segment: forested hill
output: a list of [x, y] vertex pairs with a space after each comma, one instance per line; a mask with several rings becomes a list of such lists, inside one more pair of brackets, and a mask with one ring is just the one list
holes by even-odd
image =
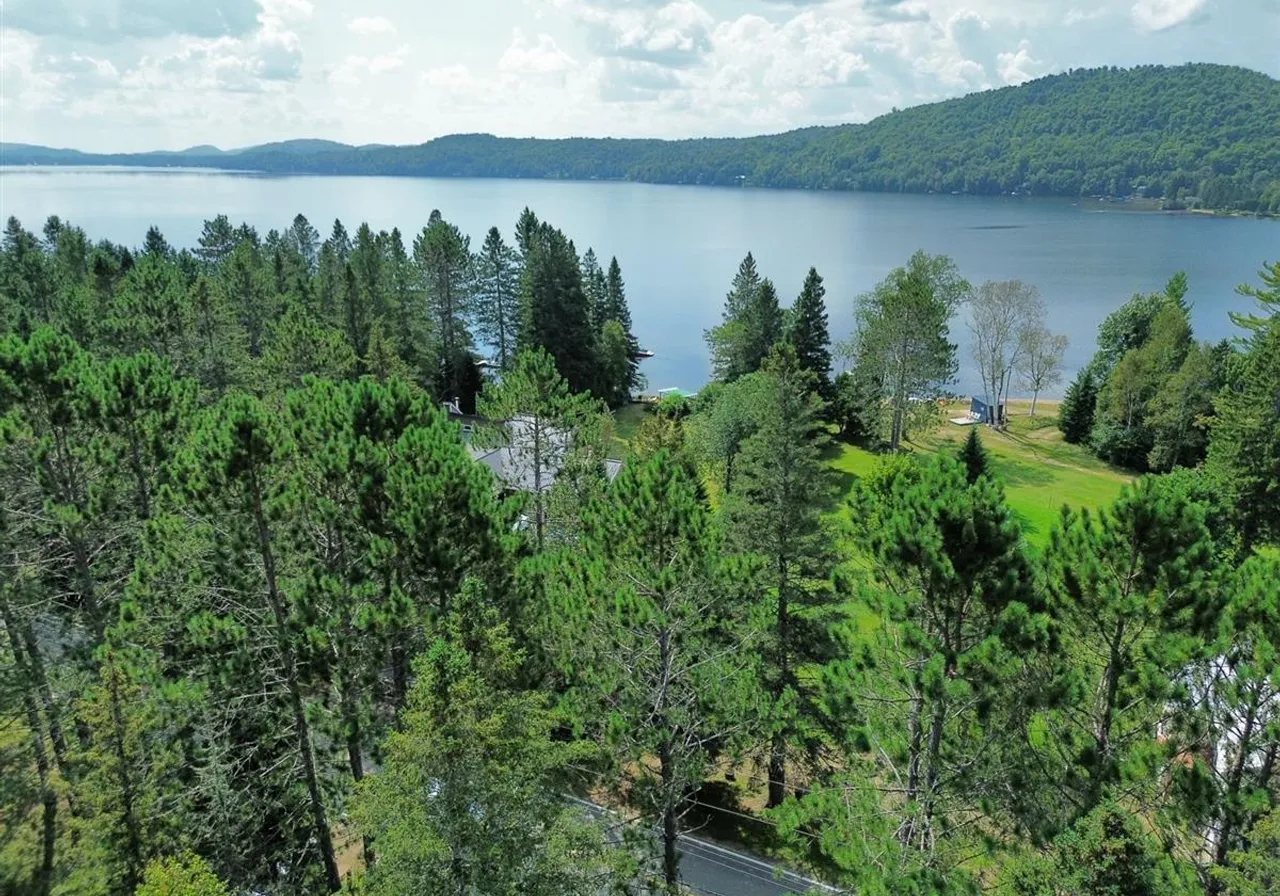
[[1280, 213], [1280, 81], [1246, 69], [1206, 64], [1078, 70], [1011, 87], [894, 112], [866, 124], [804, 129], [771, 136], [673, 141], [574, 138], [553, 140], [499, 138], [484, 134], [447, 136], [416, 146], [306, 149], [306, 140], [236, 151], [96, 155], [9, 144], [0, 157], [4, 164], [192, 165], [298, 173], [635, 180], [644, 182], [880, 191], [1123, 197], [1137, 195], [1164, 199], [1167, 205]]

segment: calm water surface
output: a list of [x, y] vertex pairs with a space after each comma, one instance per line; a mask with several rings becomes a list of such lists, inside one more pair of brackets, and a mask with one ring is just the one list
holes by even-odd
[[[1048, 307], [1050, 328], [1069, 336], [1068, 378], [1091, 357], [1098, 322], [1134, 292], [1159, 289], [1175, 270], [1187, 270], [1197, 336], [1216, 340], [1234, 334], [1226, 312], [1251, 306], [1233, 291], [1238, 283], [1255, 280], [1260, 263], [1280, 258], [1280, 222], [1088, 208], [1064, 201], [995, 198], [776, 191], [606, 183], [497, 180], [273, 176], [202, 171], [41, 168], [0, 168], [0, 218], [15, 215], [34, 231], [53, 213], [82, 227], [93, 237], [137, 246], [150, 225], [158, 226], [173, 245], [193, 246], [205, 219], [220, 213], [265, 230], [284, 227], [301, 211], [324, 236], [337, 217], [353, 232], [362, 220], [376, 229], [400, 228], [409, 244], [435, 207], [479, 244], [488, 228], [497, 224], [511, 242], [514, 222], [525, 205], [572, 236], [581, 252], [592, 245], [604, 261], [616, 254], [622, 266], [638, 339], [658, 354], [643, 365], [651, 388], [698, 388], [710, 374], [702, 331], [718, 322], [729, 280], [749, 249], [789, 303], [811, 264], [825, 277], [833, 340], [843, 340], [851, 330], [855, 299], [918, 249], [951, 255], [971, 282], [1017, 278], [1039, 287]], [[952, 336], [961, 346], [960, 390], [977, 388], [964, 320], [956, 320]]]

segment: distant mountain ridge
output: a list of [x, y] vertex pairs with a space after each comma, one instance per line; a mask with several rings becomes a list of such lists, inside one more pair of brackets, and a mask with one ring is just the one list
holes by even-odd
[[18, 144], [0, 144], [0, 164], [191, 166], [306, 174], [621, 180], [661, 183], [875, 191], [1159, 198], [1171, 209], [1189, 206], [1280, 214], [1280, 80], [1242, 68], [1203, 64], [1076, 70], [1030, 82], [894, 112], [864, 124], [808, 128], [759, 137], [672, 140], [593, 138], [501, 138], [486, 134], [456, 134], [409, 146], [353, 146], [326, 140], [291, 140], [227, 151], [203, 146], [177, 152], [98, 154]]

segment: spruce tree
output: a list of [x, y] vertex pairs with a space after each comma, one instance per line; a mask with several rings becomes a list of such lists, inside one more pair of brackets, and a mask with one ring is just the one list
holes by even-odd
[[583, 287], [591, 312], [592, 326], [600, 331], [608, 318], [606, 304], [606, 285], [604, 272], [593, 249], [589, 247], [582, 258], [581, 267]]
[[705, 332], [704, 337], [711, 351], [714, 374], [718, 380], [730, 382], [757, 369], [750, 364], [753, 341], [753, 333], [749, 322], [755, 309], [760, 303], [758, 295], [763, 286], [753, 255], [749, 252], [739, 266], [726, 299], [721, 324]]
[[968, 436], [958, 456], [965, 468], [968, 481], [971, 485], [976, 483], [981, 477], [990, 473], [990, 458], [978, 434], [978, 427], [970, 427]]
[[541, 348], [551, 356], [572, 392], [591, 392], [599, 395], [598, 334], [592, 329], [591, 313], [582, 282], [578, 259], [572, 245], [562, 232], [543, 224], [539, 229], [526, 257], [522, 283], [522, 315], [519, 346], [521, 352]]
[[1069, 385], [1059, 409], [1058, 425], [1066, 442], [1074, 444], [1086, 444], [1093, 427], [1097, 397], [1097, 390], [1090, 368], [1085, 368], [1079, 373], [1074, 381]]
[[787, 341], [794, 347], [800, 366], [813, 375], [816, 392], [824, 402], [833, 402], [834, 395], [831, 373], [832, 361], [828, 328], [828, 317], [824, 301], [825, 289], [821, 276], [811, 267], [806, 277], [802, 290], [792, 307], [787, 334]]
[[519, 323], [519, 304], [520, 286], [516, 254], [504, 241], [499, 230], [495, 226], [488, 231], [480, 252], [474, 260], [477, 277], [477, 335], [495, 351], [499, 369], [506, 371], [514, 360], [516, 339]]
[[1280, 300], [1280, 267], [1271, 264], [1262, 271], [1263, 287], [1241, 288], [1260, 300], [1262, 315], [1237, 319], [1250, 333], [1243, 353], [1231, 367], [1227, 385], [1215, 399], [1215, 419], [1211, 430], [1207, 466], [1224, 485], [1230, 504], [1235, 507], [1246, 546], [1280, 539], [1280, 429]]
[[604, 374], [605, 399], [613, 406], [619, 406], [627, 401], [634, 390], [641, 386], [643, 379], [639, 372], [639, 344], [632, 331], [632, 322], [619, 263], [615, 256], [610, 262], [607, 274], [602, 277], [603, 287], [597, 325], [600, 329], [602, 341], [605, 329], [611, 321], [618, 325], [625, 343], [625, 350], [613, 345], [613, 369]]

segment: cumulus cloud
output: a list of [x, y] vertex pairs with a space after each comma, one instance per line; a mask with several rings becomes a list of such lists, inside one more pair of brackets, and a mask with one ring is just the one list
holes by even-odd
[[1173, 28], [1188, 22], [1205, 8], [1207, 0], [1137, 0], [1132, 9], [1132, 18], [1139, 28], [1146, 31], [1157, 32]]
[[559, 47], [551, 36], [545, 33], [539, 34], [535, 41], [530, 41], [520, 29], [516, 29], [511, 43], [498, 61], [498, 70], [505, 73], [543, 75], [562, 73], [577, 67], [576, 61]]
[[347, 22], [347, 30], [355, 34], [363, 36], [395, 33], [397, 27], [389, 20], [381, 15], [371, 17], [358, 17]]
[[999, 53], [997, 59], [997, 72], [1005, 85], [1015, 85], [1034, 79], [1041, 70], [1042, 63], [1031, 56], [1030, 46], [1028, 42], [1024, 40], [1019, 45], [1016, 51]]
[[556, 4], [589, 27], [592, 50], [600, 55], [621, 57], [675, 67], [695, 64], [710, 48], [710, 32], [717, 22], [704, 8], [691, 0], [676, 0], [661, 5], [643, 4], [603, 5], [582, 0], [556, 0]]

